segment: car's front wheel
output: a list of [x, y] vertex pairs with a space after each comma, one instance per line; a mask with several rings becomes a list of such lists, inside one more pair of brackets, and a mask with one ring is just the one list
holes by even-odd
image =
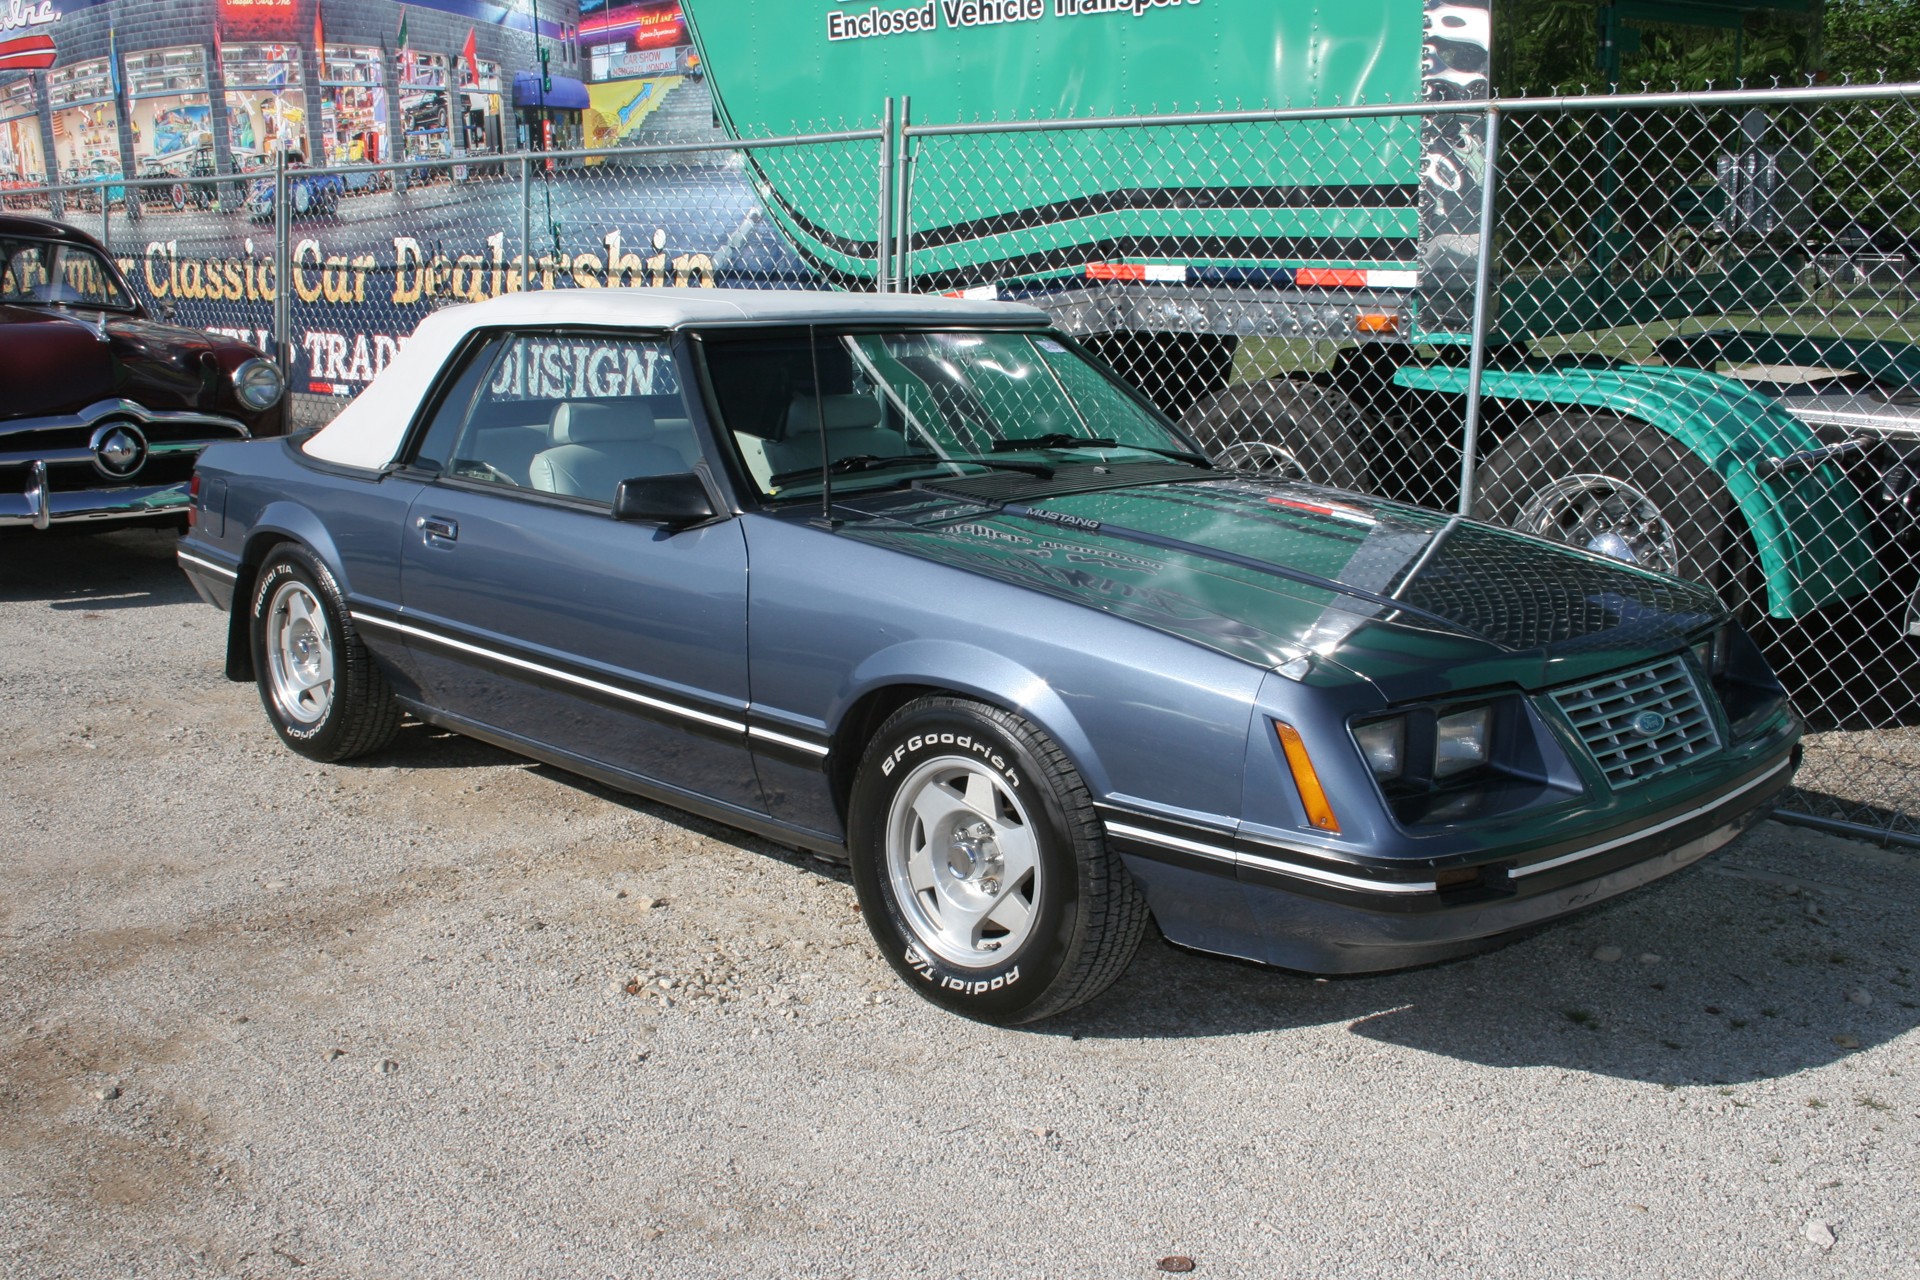
[[398, 727], [399, 709], [386, 682], [353, 629], [338, 586], [323, 562], [303, 548], [289, 545], [276, 550], [262, 568], [253, 591], [250, 626], [253, 662], [262, 702], [275, 729], [290, 748], [311, 759], [332, 762], [364, 754], [387, 744]]
[[1147, 906], [1121, 862], [1108, 848], [1087, 787], [1057, 744], [1018, 715], [960, 698], [937, 696], [915, 700], [890, 717], [870, 743], [855, 782], [849, 816], [853, 879], [865, 918], [886, 959], [912, 987], [937, 1004], [984, 1021], [1011, 1025], [1051, 1016], [1096, 997], [1124, 972], [1144, 934]]

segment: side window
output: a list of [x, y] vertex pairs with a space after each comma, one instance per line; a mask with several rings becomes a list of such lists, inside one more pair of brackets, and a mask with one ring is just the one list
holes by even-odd
[[502, 339], [497, 338], [477, 345], [439, 403], [410, 460], [413, 465], [429, 470], [444, 471], [457, 438], [472, 406], [476, 390], [497, 356]]
[[823, 460], [848, 467], [855, 462], [907, 454], [913, 447], [903, 430], [901, 417], [838, 337], [793, 333], [770, 337], [714, 339], [706, 344], [706, 358], [719, 414], [746, 470], [763, 495], [775, 496], [796, 478], [817, 481]]
[[542, 332], [501, 337], [475, 359], [451, 391], [422, 443], [421, 458], [438, 449], [443, 474], [466, 480], [610, 505], [618, 484], [624, 479], [686, 471], [697, 461], [677, 368], [665, 340], [611, 334]]

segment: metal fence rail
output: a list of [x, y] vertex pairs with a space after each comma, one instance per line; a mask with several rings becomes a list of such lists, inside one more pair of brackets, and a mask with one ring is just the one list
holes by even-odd
[[322, 421], [377, 374], [429, 309], [521, 290], [650, 286], [834, 287], [1019, 297], [1045, 306], [1225, 459], [1502, 521], [1709, 582], [1750, 620], [1810, 724], [1796, 808], [1808, 821], [1920, 844], [1920, 615], [1915, 608], [1920, 426], [1920, 84], [1262, 110], [1080, 120], [918, 124], [907, 99], [886, 102], [874, 126], [737, 140], [707, 135], [640, 147], [6, 189], [7, 208], [47, 210], [103, 237], [150, 308], [174, 321], [239, 333], [281, 353], [306, 422]]

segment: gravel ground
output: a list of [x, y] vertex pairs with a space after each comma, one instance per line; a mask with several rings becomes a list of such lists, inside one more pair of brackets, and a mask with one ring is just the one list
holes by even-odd
[[1001, 1031], [946, 1016], [904, 992], [869, 943], [841, 870], [418, 725], [366, 762], [323, 768], [280, 748], [251, 690], [220, 678], [223, 617], [194, 600], [157, 534], [0, 545], [0, 1267], [9, 1277], [1115, 1277], [1155, 1275], [1167, 1257], [1219, 1276], [1888, 1276], [1920, 1275], [1919, 858], [1769, 823], [1693, 870], [1487, 956], [1411, 973], [1325, 982], [1148, 946], [1119, 985], [1093, 1007], [1029, 1030]]

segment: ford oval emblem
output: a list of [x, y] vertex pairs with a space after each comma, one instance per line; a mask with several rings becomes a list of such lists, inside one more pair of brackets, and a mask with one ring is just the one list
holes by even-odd
[[1660, 733], [1667, 725], [1667, 717], [1660, 712], [1649, 710], [1637, 714], [1630, 724], [1635, 733], [1644, 737], [1652, 737]]

